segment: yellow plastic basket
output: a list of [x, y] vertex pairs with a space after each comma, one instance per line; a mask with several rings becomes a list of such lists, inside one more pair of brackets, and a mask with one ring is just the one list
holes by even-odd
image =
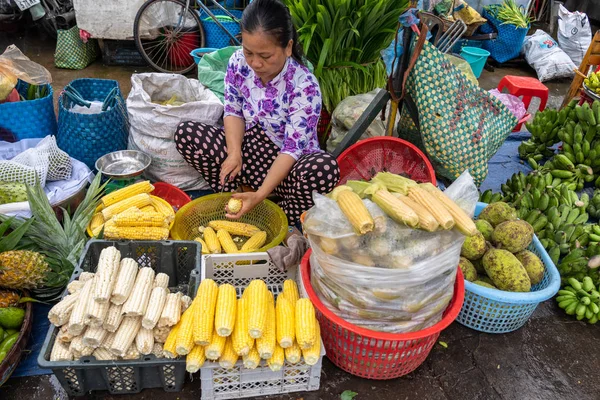
[[[198, 226], [207, 226], [210, 221], [215, 220], [225, 220], [225, 207], [231, 196], [230, 192], [205, 196], [194, 200], [180, 208], [175, 216], [175, 222], [171, 230], [171, 235], [174, 240], [192, 240], [200, 236]], [[267, 240], [265, 245], [261, 248], [256, 252], [263, 252], [280, 244], [285, 237], [288, 229], [288, 223], [286, 215], [281, 208], [267, 199], [260, 203], [251, 211], [237, 221], [252, 224], [263, 230], [267, 233]]]

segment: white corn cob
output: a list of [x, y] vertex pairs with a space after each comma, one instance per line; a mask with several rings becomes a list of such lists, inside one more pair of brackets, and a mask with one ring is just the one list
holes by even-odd
[[71, 313], [79, 298], [81, 292], [79, 292], [68, 295], [50, 309], [48, 316], [49, 321], [56, 326], [60, 326], [64, 325], [69, 321]]
[[69, 361], [73, 360], [73, 355], [69, 349], [70, 345], [67, 343], [63, 343], [57, 340], [55, 340], [50, 356], [50, 361], [54, 362], [59, 361]]
[[120, 263], [120, 267], [114, 289], [111, 296], [111, 302], [118, 305], [124, 303], [128, 298], [133, 288], [135, 282], [139, 267], [137, 262], [130, 258], [123, 258]]
[[83, 336], [76, 336], [71, 342], [69, 347], [69, 351], [73, 354], [74, 359], [78, 359], [85, 356], [89, 356], [94, 352], [94, 348], [86, 345], [83, 339]]
[[67, 286], [67, 290], [69, 294], [72, 294], [77, 292], [81, 289], [82, 289], [85, 284], [85, 281], [77, 280], [73, 280], [75, 281], [71, 281]]
[[81, 289], [81, 294], [72, 310], [69, 320], [68, 325], [68, 329], [70, 334], [76, 335], [80, 335], [83, 331], [85, 327], [85, 323], [86, 309], [89, 302], [88, 300], [92, 298], [91, 289], [94, 287], [94, 279], [86, 281], [84, 288]]
[[117, 278], [121, 258], [121, 254], [115, 247], [111, 246], [102, 250], [99, 259], [95, 279], [98, 282], [95, 286], [93, 298], [97, 301], [101, 303], [109, 301]]
[[102, 343], [108, 332], [100, 326], [101, 327], [88, 327], [88, 328], [83, 336], [83, 343], [87, 346], [94, 348], [99, 347]]
[[169, 277], [167, 274], [163, 273], [158, 273], [155, 278], [154, 281], [153, 287], [161, 287], [167, 289], [168, 287], [169, 281]]
[[134, 341], [137, 334], [141, 326], [141, 317], [125, 317], [116, 333], [114, 340], [109, 350], [116, 356], [124, 357], [129, 348]]
[[118, 328], [123, 318], [122, 307], [124, 306], [120, 305], [111, 304], [108, 310], [107, 315], [103, 323], [103, 328], [109, 332], [115, 332]]
[[108, 332], [104, 338], [104, 339], [99, 347], [104, 349], [109, 350], [113, 343], [116, 336], [116, 333], [114, 332]]
[[95, 276], [95, 273], [84, 271], [79, 276], [78, 280], [82, 282], [85, 282], [91, 279]]
[[123, 360], [135, 360], [139, 358], [140, 358], [140, 353], [134, 344], [132, 344], [123, 357], [122, 356]]
[[70, 343], [75, 336], [69, 333], [66, 325], [63, 325], [60, 329], [57, 335], [56, 340], [58, 340], [64, 343]]
[[142, 321], [142, 327], [148, 329], [153, 329], [156, 325], [162, 313], [165, 303], [167, 295], [167, 289], [160, 286], [156, 286], [152, 291], [148, 304], [146, 312]]
[[158, 324], [159, 327], [172, 326], [178, 323], [182, 313], [180, 300], [183, 295], [179, 292], [173, 293], [167, 295], [166, 301], [161, 315]]
[[154, 343], [152, 354], [156, 356], [158, 358], [164, 358], [163, 349], [163, 347], [161, 343]]
[[152, 352], [154, 345], [154, 338], [153, 331], [149, 329], [141, 328], [138, 332], [135, 341], [137, 349], [141, 354], [146, 355], [150, 354]]
[[181, 313], [183, 313], [191, 305], [192, 301], [192, 300], [189, 296], [185, 295], [181, 297]]
[[99, 361], [115, 360], [118, 358], [111, 353], [111, 352], [106, 349], [102, 347], [98, 347], [100, 348], [95, 349], [92, 355]]
[[165, 326], [167, 327], [158, 327], [158, 326], [153, 329], [153, 334], [155, 342], [161, 343], [165, 342], [171, 330], [171, 327]]
[[90, 327], [102, 327], [107, 315], [109, 309], [111, 305], [109, 302], [101, 303], [97, 302], [90, 296], [89, 301], [86, 313], [86, 322], [87, 320]]
[[128, 299], [123, 305], [123, 312], [125, 316], [134, 317], [138, 317], [143, 316], [147, 308], [152, 288], [152, 286], [155, 274], [153, 268], [145, 267], [139, 270], [136, 279], [133, 289]]
[[93, 279], [88, 282], [92, 282], [92, 286], [90, 288], [90, 295], [87, 296], [87, 304], [85, 308], [84, 321], [85, 326], [89, 326], [91, 322], [91, 316], [89, 312], [87, 312], [93, 309], [95, 307], [96, 303], [94, 299], [93, 294], [95, 289], [96, 281], [97, 283], [96, 278]]

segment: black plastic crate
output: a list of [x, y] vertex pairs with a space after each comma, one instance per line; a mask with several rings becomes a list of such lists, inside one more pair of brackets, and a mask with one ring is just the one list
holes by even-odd
[[[41, 368], [51, 369], [67, 393], [72, 396], [81, 396], [93, 390], [107, 390], [113, 394], [137, 393], [144, 389], [162, 387], [165, 391], [174, 392], [181, 390], [185, 380], [185, 358], [175, 359], [157, 358], [153, 355], [144, 356], [138, 360], [106, 361], [98, 361], [92, 356], [69, 362], [50, 362], [49, 359], [58, 328], [51, 325], [37, 360]], [[95, 272], [101, 251], [106, 247], [115, 246], [121, 253], [123, 258], [127, 257], [135, 259], [141, 267], [151, 267], [157, 272], [165, 273], [170, 276], [169, 287], [192, 294], [199, 283], [201, 271], [201, 251], [199, 242], [189, 241], [166, 241], [162, 242], [148, 241], [117, 241], [91, 240], [87, 244], [78, 266], [72, 274], [71, 281], [75, 279], [84, 271]]]
[[133, 40], [108, 40], [103, 40], [102, 53], [102, 59], [104, 64], [110, 66], [146, 66], [147, 63], [139, 52]]

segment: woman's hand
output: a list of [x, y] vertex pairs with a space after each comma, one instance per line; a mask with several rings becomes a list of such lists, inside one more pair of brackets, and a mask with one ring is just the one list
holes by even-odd
[[239, 219], [244, 215], [249, 212], [258, 204], [264, 200], [264, 197], [260, 193], [256, 192], [246, 192], [244, 193], [236, 193], [232, 194], [232, 198], [237, 199], [242, 201], [242, 207], [240, 211], [236, 214], [231, 214], [226, 208], [226, 217], [230, 219]]
[[221, 185], [223, 186], [228, 175], [229, 175], [228, 180], [233, 181], [235, 177], [239, 174], [242, 168], [242, 158], [241, 154], [229, 154], [221, 166], [220, 177], [219, 177]]

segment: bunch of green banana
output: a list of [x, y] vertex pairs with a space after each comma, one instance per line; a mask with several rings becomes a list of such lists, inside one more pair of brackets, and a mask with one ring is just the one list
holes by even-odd
[[557, 268], [561, 276], [562, 284], [566, 285], [569, 278], [574, 278], [582, 281], [586, 276], [591, 278], [594, 284], [600, 284], [600, 275], [598, 267], [600, 264], [600, 245], [589, 245], [586, 249], [580, 248], [574, 249], [568, 254], [557, 264]]
[[549, 173], [555, 178], [557, 178], [556, 186], [565, 185], [571, 190], [581, 191], [586, 183], [593, 182], [595, 178], [593, 169], [589, 166], [584, 164], [579, 164], [575, 165], [565, 154], [558, 154], [548, 161], [542, 166], [537, 165], [535, 161], [530, 159], [529, 164], [533, 166], [537, 166], [537, 170], [543, 173]]
[[566, 314], [576, 316], [577, 320], [587, 319], [587, 323], [595, 324], [600, 317], [600, 295], [591, 278], [585, 277], [581, 282], [573, 277], [568, 279], [569, 286], [566, 286], [558, 292], [559, 296], [556, 299], [559, 307], [565, 310]]
[[555, 152], [549, 148], [559, 142], [558, 132], [566, 122], [569, 113], [571, 110], [570, 105], [559, 112], [552, 109], [547, 109], [537, 113], [532, 121], [525, 123], [526, 128], [531, 134], [531, 139], [522, 142], [518, 149], [520, 157], [523, 159], [533, 158], [534, 160], [539, 161], [543, 158], [551, 157]]
[[503, 195], [499, 192], [493, 193], [492, 189], [488, 189], [482, 193], [480, 193], [480, 196], [479, 201], [484, 203], [489, 204], [501, 201], [503, 201]]
[[587, 210], [587, 212], [590, 216], [592, 218], [599, 219], [600, 217], [600, 190], [595, 190], [593, 196], [590, 200]]
[[590, 166], [596, 171], [600, 171], [600, 141], [596, 136], [600, 122], [600, 101], [595, 100], [591, 108], [587, 102], [580, 106], [576, 106], [574, 110], [578, 123], [570, 118], [559, 131], [558, 136], [562, 142], [562, 153], [573, 163], [577, 163]]

